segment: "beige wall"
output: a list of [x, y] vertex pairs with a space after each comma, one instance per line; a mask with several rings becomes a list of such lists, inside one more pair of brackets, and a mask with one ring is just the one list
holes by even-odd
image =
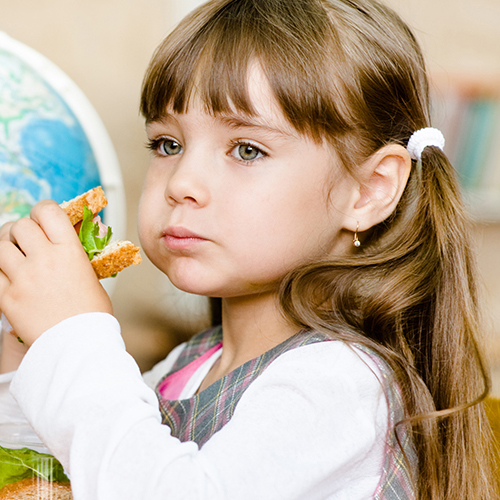
[[467, 76], [480, 77], [493, 74], [498, 76], [500, 72], [500, 2], [496, 0], [386, 0], [386, 3], [396, 9], [414, 29], [425, 50], [429, 66], [432, 71], [441, 71], [462, 74]]
[[[195, 0], [62, 0], [0, 0], [0, 30], [37, 50], [50, 59], [72, 78], [95, 106], [109, 132], [122, 167], [128, 204], [128, 237], [136, 241], [135, 214], [139, 198], [142, 179], [147, 163], [143, 125], [138, 113], [138, 98], [143, 74], [154, 48], [179, 17], [199, 2]], [[477, 79], [495, 86], [500, 79], [500, 0], [387, 0], [414, 28], [426, 52], [430, 69], [452, 82], [458, 77]], [[162, 355], [191, 330], [203, 323], [203, 318], [192, 317], [197, 305], [186, 314], [183, 296], [172, 292], [165, 280], [148, 262], [120, 275], [114, 299], [117, 314], [123, 322], [126, 344], [144, 368], [151, 363], [155, 352]], [[500, 306], [500, 264], [497, 257], [500, 246], [500, 228], [481, 225], [477, 230], [481, 266], [485, 276], [488, 294], [487, 299], [493, 316], [494, 332], [490, 337], [491, 351], [500, 359]], [[189, 316], [187, 333], [180, 325]]]

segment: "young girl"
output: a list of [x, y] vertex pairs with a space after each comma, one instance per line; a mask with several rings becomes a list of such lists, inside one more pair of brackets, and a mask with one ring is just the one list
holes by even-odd
[[75, 499], [426, 499], [497, 499], [492, 472], [488, 427], [481, 403], [489, 388], [476, 338], [480, 328], [475, 266], [471, 253], [467, 222], [452, 168], [442, 150], [443, 136], [430, 126], [428, 87], [421, 51], [409, 29], [391, 10], [372, 0], [212, 0], [192, 13], [157, 49], [145, 77], [141, 103], [152, 155], [143, 191], [139, 216], [140, 238], [147, 256], [179, 289], [217, 299], [221, 324], [181, 345], [143, 378], [122, 344], [109, 299], [97, 281], [69, 221], [54, 202], [41, 202], [30, 217], [3, 228], [0, 239], [0, 306], [18, 334], [30, 348], [11, 384], [11, 391], [32, 426], [70, 474]]

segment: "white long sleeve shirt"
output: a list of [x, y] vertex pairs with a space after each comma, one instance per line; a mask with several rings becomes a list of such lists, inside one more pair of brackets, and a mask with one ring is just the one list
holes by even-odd
[[[118, 322], [108, 314], [92, 313], [69, 318], [52, 328], [33, 344], [16, 374], [0, 377], [1, 414], [8, 396], [1, 386], [10, 383], [11, 392], [33, 428], [63, 465], [70, 476], [75, 500], [181, 500], [282, 500], [358, 500], [371, 498], [382, 475], [388, 419], [388, 405], [379, 378], [379, 370], [368, 356], [340, 342], [320, 342], [291, 350], [278, 357], [250, 386], [242, 396], [231, 420], [200, 449], [194, 442], [180, 442], [161, 421], [157, 397], [152, 389], [173, 364], [181, 348], [177, 348], [143, 378], [135, 362], [125, 350]], [[183, 396], [188, 397], [195, 392], [214, 358], [194, 374]]]

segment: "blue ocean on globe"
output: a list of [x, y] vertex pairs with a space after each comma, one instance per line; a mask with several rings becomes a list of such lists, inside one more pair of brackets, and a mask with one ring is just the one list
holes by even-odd
[[50, 198], [60, 203], [101, 184], [97, 162], [88, 139], [78, 119], [60, 95], [37, 73], [28, 65], [14, 54], [0, 49], [0, 224], [28, 215], [32, 206], [42, 199]]

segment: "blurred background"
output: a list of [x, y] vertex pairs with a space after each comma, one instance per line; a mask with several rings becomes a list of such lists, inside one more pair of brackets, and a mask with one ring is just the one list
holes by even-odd
[[[385, 0], [410, 24], [423, 47], [432, 79], [435, 98], [436, 125], [442, 127], [448, 140], [447, 151], [458, 163], [464, 158], [463, 148], [475, 155], [467, 164], [476, 164], [475, 171], [464, 173], [464, 183], [476, 221], [475, 235], [485, 287], [485, 301], [488, 314], [486, 337], [492, 367], [495, 395], [500, 395], [500, 148], [500, 0]], [[161, 40], [184, 15], [201, 2], [194, 0], [41, 0], [0, 0], [0, 31], [36, 50], [54, 63], [74, 81], [91, 102], [106, 127], [117, 154], [123, 177], [126, 200], [126, 238], [137, 243], [136, 214], [143, 178], [148, 161], [143, 121], [138, 110], [142, 78], [152, 53]], [[113, 295], [115, 313], [121, 322], [127, 348], [144, 370], [163, 357], [176, 345], [207, 324], [207, 305], [205, 300], [180, 293], [145, 258], [143, 263], [120, 274], [116, 280]]]

